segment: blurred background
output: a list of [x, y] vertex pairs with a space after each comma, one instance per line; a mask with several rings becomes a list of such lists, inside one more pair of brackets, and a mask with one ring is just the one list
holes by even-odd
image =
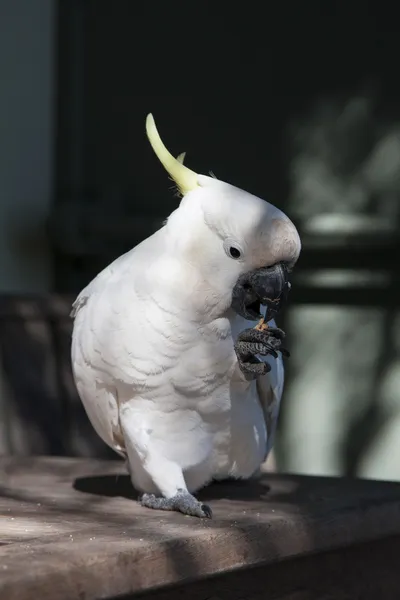
[[400, 49], [398, 20], [379, 4], [306, 2], [272, 7], [263, 3], [224, 7], [209, 3], [138, 3], [128, 0], [0, 0], [0, 453], [114, 457], [92, 430], [75, 392], [70, 369], [70, 305], [77, 293], [110, 261], [155, 231], [176, 205], [171, 184], [148, 144], [144, 128], [146, 113], [153, 111], [162, 137], [175, 155], [186, 150], [186, 163], [198, 172], [212, 171], [219, 177], [260, 196], [286, 211], [301, 231], [304, 249], [294, 276], [290, 302], [281, 320], [291, 352], [276, 447], [277, 469], [301, 473], [400, 479], [400, 341], [398, 252], [400, 247], [400, 93], [397, 80]]

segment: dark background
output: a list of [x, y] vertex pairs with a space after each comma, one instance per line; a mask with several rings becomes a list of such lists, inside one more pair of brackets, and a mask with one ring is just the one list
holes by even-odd
[[[63, 211], [55, 241], [57, 252], [54, 287], [58, 291], [76, 291], [105, 263], [149, 234], [176, 207], [176, 198], [168, 192], [169, 182], [145, 138], [144, 123], [146, 114], [152, 111], [164, 139], [175, 154], [185, 150], [187, 163], [199, 172], [214, 171], [218, 177], [263, 197], [286, 211], [290, 184], [289, 169], [291, 148], [288, 139], [288, 126], [295, 119], [306, 119], [317, 103], [329, 98], [344, 107], [350, 97], [365, 93], [374, 98], [373, 117], [387, 122], [399, 118], [399, 93], [396, 74], [400, 47], [396, 21], [376, 3], [287, 3], [277, 6], [260, 3], [238, 4], [229, 8], [209, 3], [138, 3], [120, 0], [115, 2], [74, 0], [58, 4], [58, 86], [56, 208]], [[373, 131], [365, 130], [355, 156], [346, 158], [347, 146], [338, 144], [336, 166], [346, 176], [371, 150], [376, 141]], [[302, 229], [298, 207], [292, 206], [290, 215]], [[63, 225], [74, 229], [73, 235], [61, 230]]]

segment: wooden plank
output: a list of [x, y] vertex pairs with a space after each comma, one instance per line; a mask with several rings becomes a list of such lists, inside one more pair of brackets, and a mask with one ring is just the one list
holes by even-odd
[[368, 308], [372, 307], [385, 310], [389, 310], [398, 308], [400, 304], [400, 282], [398, 279], [387, 286], [355, 286], [351, 285], [346, 287], [332, 286], [315, 286], [293, 283], [290, 299], [290, 306], [294, 307], [302, 305], [312, 305], [316, 307], [325, 306], [353, 306], [361, 308]]
[[[103, 206], [98, 204], [97, 212], [93, 212], [93, 207], [88, 198], [78, 198], [75, 202], [69, 197], [67, 202], [58, 203], [53, 209], [50, 221], [50, 231], [54, 247], [66, 256], [75, 257], [112, 256], [120, 249], [124, 252], [129, 250], [136, 244], [151, 235], [162, 226], [167, 214], [127, 214], [126, 209], [122, 208], [123, 214], [117, 208], [119, 203], [113, 198], [113, 211], [109, 211], [110, 199], [106, 197]], [[377, 222], [372, 229], [370, 224], [366, 229], [348, 232], [300, 232], [302, 243], [302, 251], [298, 268], [307, 265], [307, 268], [358, 268], [367, 267], [372, 270], [396, 267], [396, 257], [400, 248], [400, 237], [397, 230], [379, 229]], [[128, 200], [128, 204], [133, 203], [133, 198]]]
[[[111, 461], [47, 458], [1, 458], [0, 463], [0, 563], [0, 600], [22, 600], [39, 597], [44, 600], [111, 598], [152, 590], [169, 585], [179, 585], [214, 575], [230, 574], [238, 569], [263, 568], [316, 553], [354, 548], [363, 543], [378, 543], [400, 535], [400, 485], [396, 483], [294, 476], [266, 475], [252, 482], [218, 483], [204, 490], [199, 496], [212, 505], [215, 519], [206, 521], [166, 512], [154, 512], [139, 506], [122, 463]], [[400, 551], [400, 541], [392, 541], [392, 553]]]
[[[400, 537], [378, 541], [317, 554], [312, 554], [250, 569], [243, 569], [211, 578], [150, 593], [151, 600], [334, 600], [393, 600], [399, 597], [398, 557], [397, 553], [400, 541]], [[124, 596], [123, 600], [134, 599], [135, 595]]]

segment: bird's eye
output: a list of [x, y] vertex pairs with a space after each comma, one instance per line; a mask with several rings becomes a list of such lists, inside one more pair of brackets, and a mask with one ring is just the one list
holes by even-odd
[[244, 254], [243, 250], [239, 242], [234, 239], [230, 238], [226, 238], [223, 243], [224, 250], [227, 256], [235, 260], [239, 260], [243, 258]]
[[235, 259], [237, 259], [241, 257], [241, 253], [239, 249], [233, 246], [230, 246], [229, 251], [230, 256]]

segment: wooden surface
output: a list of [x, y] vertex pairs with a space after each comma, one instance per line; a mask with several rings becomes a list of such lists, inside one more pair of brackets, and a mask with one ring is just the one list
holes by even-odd
[[[218, 483], [203, 491], [200, 496], [212, 505], [214, 520], [199, 520], [175, 513], [157, 512], [142, 508], [135, 502], [135, 494], [120, 462], [75, 459], [37, 458], [1, 458], [0, 466], [0, 600], [21, 600], [37, 598], [44, 600], [111, 598], [153, 590], [162, 586], [182, 584], [203, 579], [199, 584], [192, 583], [193, 598], [262, 598], [256, 594], [238, 596], [238, 584], [226, 597], [224, 578], [246, 580], [255, 586], [255, 572], [266, 574], [270, 568], [275, 574], [296, 560], [307, 560], [311, 553], [328, 552], [326, 562], [333, 569], [338, 551], [349, 560], [355, 551], [364, 569], [367, 556], [376, 555], [375, 565], [381, 564], [386, 551], [389, 557], [400, 556], [400, 484], [392, 483], [271, 475], [263, 475], [259, 481], [243, 483]], [[271, 595], [267, 597], [301, 600], [315, 596], [305, 595], [304, 588], [300, 595]], [[214, 595], [204, 589], [204, 577], [218, 574], [213, 584]], [[273, 580], [267, 577], [263, 583], [264, 592]], [[243, 571], [236, 575], [236, 570], [253, 567], [253, 571]], [[367, 579], [374, 569], [369, 568], [362, 579]], [[297, 566], [297, 572], [304, 574], [308, 569]], [[155, 595], [165, 598], [168, 590]], [[384, 562], [388, 570], [391, 563], [389, 559]], [[393, 597], [400, 597], [400, 586]], [[394, 572], [396, 586], [398, 566]]]

